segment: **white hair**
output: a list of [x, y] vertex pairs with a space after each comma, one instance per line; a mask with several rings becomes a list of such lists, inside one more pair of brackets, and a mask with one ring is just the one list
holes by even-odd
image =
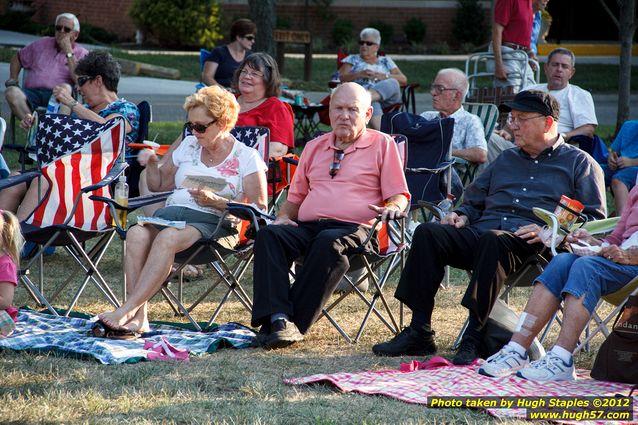
[[78, 19], [74, 14], [70, 13], [63, 13], [59, 15], [58, 15], [55, 20], [55, 25], [57, 25], [60, 19], [64, 19], [71, 20], [73, 23], [73, 31], [79, 32], [80, 30], [80, 24]]
[[377, 29], [369, 27], [368, 28], [364, 28], [360, 33], [360, 39], [362, 40], [366, 37], [367, 37], [371, 38], [373, 42], [374, 42], [378, 45], [380, 45], [381, 41], [381, 37], [380, 33]]
[[444, 75], [448, 75], [452, 78], [455, 88], [462, 92], [462, 98], [464, 98], [467, 94], [469, 86], [466, 74], [458, 68], [445, 68], [438, 71], [437, 76]]

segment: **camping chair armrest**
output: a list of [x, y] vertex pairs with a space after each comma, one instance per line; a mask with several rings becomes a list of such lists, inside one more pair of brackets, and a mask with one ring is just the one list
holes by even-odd
[[[397, 246], [402, 245], [402, 240], [404, 232], [406, 219], [407, 216], [403, 216], [401, 217], [397, 217], [389, 220], [387, 224], [389, 227], [391, 222], [396, 222], [400, 227], [400, 231], [397, 230], [393, 231], [389, 228], [387, 234], [391, 241]], [[377, 230], [382, 222], [381, 215], [378, 215], [372, 225], [365, 240], [361, 244], [360, 246], [362, 249], [367, 246], [370, 241], [375, 235]]]
[[173, 192], [166, 192], [156, 193], [148, 196], [132, 198], [128, 200], [128, 206], [123, 206], [119, 204], [113, 199], [107, 197], [95, 195], [91, 195], [89, 198], [92, 200], [103, 202], [109, 205], [113, 205], [115, 209], [121, 210], [125, 209], [129, 212], [133, 211], [139, 208], [159, 202], [164, 200]]
[[115, 179], [121, 175], [128, 166], [127, 163], [117, 161], [113, 166], [109, 173], [102, 180], [96, 184], [82, 188], [80, 192], [87, 193], [92, 192], [103, 187], [111, 184]]
[[226, 211], [235, 216], [243, 220], [249, 221], [254, 224], [258, 224], [255, 222], [260, 219], [274, 221], [276, 217], [272, 215], [266, 213], [260, 210], [253, 205], [244, 203], [234, 202], [228, 202], [227, 204]]
[[417, 204], [419, 209], [420, 208], [424, 208], [428, 210], [438, 221], [441, 221], [442, 219], [445, 215], [445, 213], [437, 204], [427, 201], [420, 200]]
[[31, 171], [8, 177], [0, 180], [0, 190], [8, 188], [14, 186], [18, 184], [29, 182], [35, 178], [41, 176], [41, 171]]
[[406, 168], [406, 174], [422, 174], [433, 173], [435, 174], [440, 173], [448, 169], [455, 163], [454, 159], [450, 160], [451, 161], [442, 162], [440, 167], [434, 168]]
[[298, 159], [292, 156], [284, 156], [280, 158], [286, 163], [292, 165], [298, 165], [299, 161]]

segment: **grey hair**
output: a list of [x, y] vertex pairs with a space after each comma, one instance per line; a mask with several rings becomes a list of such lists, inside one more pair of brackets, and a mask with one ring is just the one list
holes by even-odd
[[372, 39], [372, 41], [376, 43], [378, 45], [380, 45], [381, 41], [381, 37], [380, 33], [377, 29], [369, 27], [368, 28], [364, 28], [360, 33], [360, 39], [364, 39], [364, 37], [368, 37]]
[[74, 14], [70, 13], [63, 13], [59, 15], [58, 15], [55, 20], [55, 25], [57, 25], [60, 19], [67, 19], [72, 21], [73, 23], [73, 30], [77, 32], [81, 31], [80, 30], [80, 24], [78, 19]]
[[454, 88], [458, 89], [462, 94], [462, 98], [466, 97], [469, 87], [469, 86], [466, 74], [458, 68], [445, 68], [438, 71], [437, 76], [445, 74], [451, 76], [453, 80]]
[[575, 65], [575, 58], [576, 60], [574, 53], [570, 50], [566, 48], [559, 47], [551, 51], [547, 59], [547, 63], [550, 63], [553, 56], [557, 54], [568, 55], [571, 59], [571, 66], [574, 67]]

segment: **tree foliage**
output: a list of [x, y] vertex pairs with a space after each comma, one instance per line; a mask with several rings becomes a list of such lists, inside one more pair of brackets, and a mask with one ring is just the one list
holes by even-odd
[[140, 29], [158, 39], [161, 44], [169, 47], [190, 46], [212, 48], [222, 37], [220, 30], [220, 17], [221, 9], [216, 0], [134, 0], [130, 10], [129, 15]]
[[458, 0], [458, 6], [456, 15], [453, 21], [453, 33], [459, 44], [468, 43], [481, 44], [485, 39], [487, 35], [487, 29], [485, 21], [485, 12], [477, 0]]

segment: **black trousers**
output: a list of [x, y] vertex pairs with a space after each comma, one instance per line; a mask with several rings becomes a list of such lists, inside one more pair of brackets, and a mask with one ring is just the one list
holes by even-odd
[[472, 271], [469, 284], [461, 303], [484, 325], [508, 275], [518, 269], [526, 259], [543, 248], [542, 244], [529, 244], [524, 240], [507, 231], [498, 230], [480, 231], [467, 227], [458, 229], [452, 226], [435, 223], [424, 223], [415, 230], [412, 245], [398, 286], [394, 296], [413, 310], [423, 312], [430, 316], [434, 308], [434, 299], [444, 275], [446, 265]]
[[[321, 220], [312, 222], [300, 222], [298, 227], [283, 225], [271, 225], [261, 229], [257, 234], [255, 242], [255, 254], [253, 272], [254, 298], [251, 324], [255, 327], [269, 323], [271, 314], [282, 313], [287, 314], [303, 334], [320, 316], [322, 309], [350, 266], [348, 255], [355, 248], [361, 245], [366, 239], [369, 229], [361, 225], [333, 220]], [[303, 266], [291, 288], [289, 278], [289, 271], [294, 260], [304, 256]], [[376, 238], [372, 238], [373, 247], [376, 251]]]

